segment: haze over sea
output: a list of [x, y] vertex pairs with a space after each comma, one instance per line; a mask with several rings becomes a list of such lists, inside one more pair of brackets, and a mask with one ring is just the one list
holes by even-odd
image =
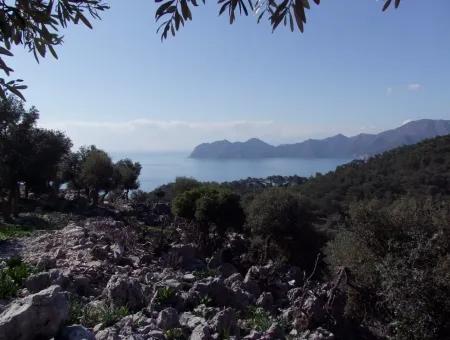
[[210, 159], [206, 160], [194, 159], [189, 158], [189, 152], [148, 152], [144, 153], [138, 152], [132, 152], [122, 153], [116, 152], [111, 154], [114, 161], [123, 158], [130, 158], [134, 161], [140, 162], [142, 166], [142, 170], [139, 180], [141, 185], [140, 189], [147, 191], [152, 190], [161, 185], [174, 181], [176, 177], [182, 176], [194, 178], [201, 181], [215, 181], [219, 182], [243, 179], [250, 177], [260, 178], [275, 175], [289, 176], [296, 175], [308, 177], [315, 174], [316, 172], [325, 173], [333, 170], [339, 165], [349, 162], [349, 159], [316, 159], [282, 158], [254, 159], [249, 160], [239, 159], [214, 160]]

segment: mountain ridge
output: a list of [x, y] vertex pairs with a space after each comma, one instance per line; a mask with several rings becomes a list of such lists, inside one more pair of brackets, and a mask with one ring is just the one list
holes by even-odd
[[342, 134], [338, 134], [322, 139], [308, 139], [298, 143], [274, 145], [269, 144], [257, 138], [251, 138], [244, 142], [231, 142], [226, 139], [209, 143], [203, 143], [195, 147], [189, 157], [197, 159], [234, 159], [277, 158], [359, 158], [374, 155], [400, 146], [413, 144], [429, 138], [450, 134], [450, 120], [420, 119], [406, 123], [398, 127], [375, 134], [361, 133], [357, 135], [348, 137]]

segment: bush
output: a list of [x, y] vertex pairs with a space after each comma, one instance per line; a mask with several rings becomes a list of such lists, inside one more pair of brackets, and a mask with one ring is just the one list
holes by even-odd
[[102, 324], [102, 327], [105, 328], [111, 326], [124, 317], [130, 314], [128, 308], [124, 306], [119, 307], [115, 307], [107, 304], [101, 304], [94, 306], [83, 304], [80, 300], [76, 299], [72, 299], [70, 306], [70, 323], [79, 323], [86, 327], [91, 328], [98, 324]]
[[449, 206], [430, 201], [418, 201], [410, 199], [402, 199], [389, 206], [383, 206], [383, 202], [377, 201], [352, 207], [346, 230], [341, 231], [333, 241], [328, 244], [325, 250], [327, 261], [332, 269], [342, 266], [347, 267], [351, 274], [351, 287], [349, 291], [350, 299], [347, 310], [349, 316], [359, 319], [383, 320], [395, 339], [442, 339], [450, 337], [450, 322], [448, 318], [450, 311], [450, 302], [447, 297], [450, 290], [449, 271], [450, 264], [449, 253], [450, 247]]
[[0, 270], [0, 299], [5, 299], [10, 298], [16, 296], [19, 289], [23, 288], [23, 284], [26, 278], [33, 272], [33, 268], [23, 262], [18, 258], [12, 258], [6, 262], [5, 267]]
[[173, 202], [172, 207], [173, 212], [176, 216], [184, 218], [193, 223], [196, 227], [194, 233], [200, 237], [199, 243], [204, 246], [210, 241], [209, 234], [214, 230], [217, 235], [216, 239], [220, 244], [227, 230], [232, 230], [236, 231], [241, 230], [245, 220], [245, 215], [240, 203], [240, 196], [237, 195], [226, 189], [215, 187], [205, 186], [187, 191], [177, 196]]
[[308, 268], [314, 264], [314, 260], [319, 252], [322, 240], [322, 236], [317, 232], [313, 226], [314, 216], [308, 203], [297, 195], [290, 193], [287, 189], [281, 188], [270, 188], [255, 196], [254, 200], [249, 205], [247, 213], [247, 225], [250, 231], [253, 236], [254, 244], [258, 245], [259, 249], [263, 249], [264, 253], [263, 260], [270, 258], [276, 259], [281, 257], [285, 257], [304, 268]]

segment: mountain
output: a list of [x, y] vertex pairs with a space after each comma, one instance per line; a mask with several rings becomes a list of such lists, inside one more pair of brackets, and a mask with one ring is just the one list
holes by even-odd
[[413, 144], [429, 138], [450, 134], [450, 120], [439, 120], [424, 119], [409, 122], [397, 128], [376, 134], [361, 134], [350, 137], [340, 134], [324, 139], [309, 139], [299, 143], [274, 146], [255, 138], [250, 139], [245, 142], [230, 142], [226, 140], [200, 144], [192, 152], [189, 157], [199, 159], [222, 159], [233, 158], [244, 159], [277, 157], [284, 158], [358, 158], [376, 154], [401, 146]]

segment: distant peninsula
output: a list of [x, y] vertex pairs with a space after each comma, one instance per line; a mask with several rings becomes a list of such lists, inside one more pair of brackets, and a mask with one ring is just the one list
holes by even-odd
[[414, 144], [429, 138], [450, 134], [450, 120], [442, 120], [422, 119], [409, 122], [399, 127], [376, 134], [360, 134], [350, 137], [340, 134], [324, 139], [309, 139], [302, 142], [291, 144], [284, 144], [277, 146], [271, 145], [257, 138], [250, 139], [245, 142], [231, 142], [227, 140], [216, 141], [211, 143], [203, 143], [195, 147], [189, 157], [196, 159], [246, 159], [269, 158], [359, 158], [374, 155], [404, 145]]

